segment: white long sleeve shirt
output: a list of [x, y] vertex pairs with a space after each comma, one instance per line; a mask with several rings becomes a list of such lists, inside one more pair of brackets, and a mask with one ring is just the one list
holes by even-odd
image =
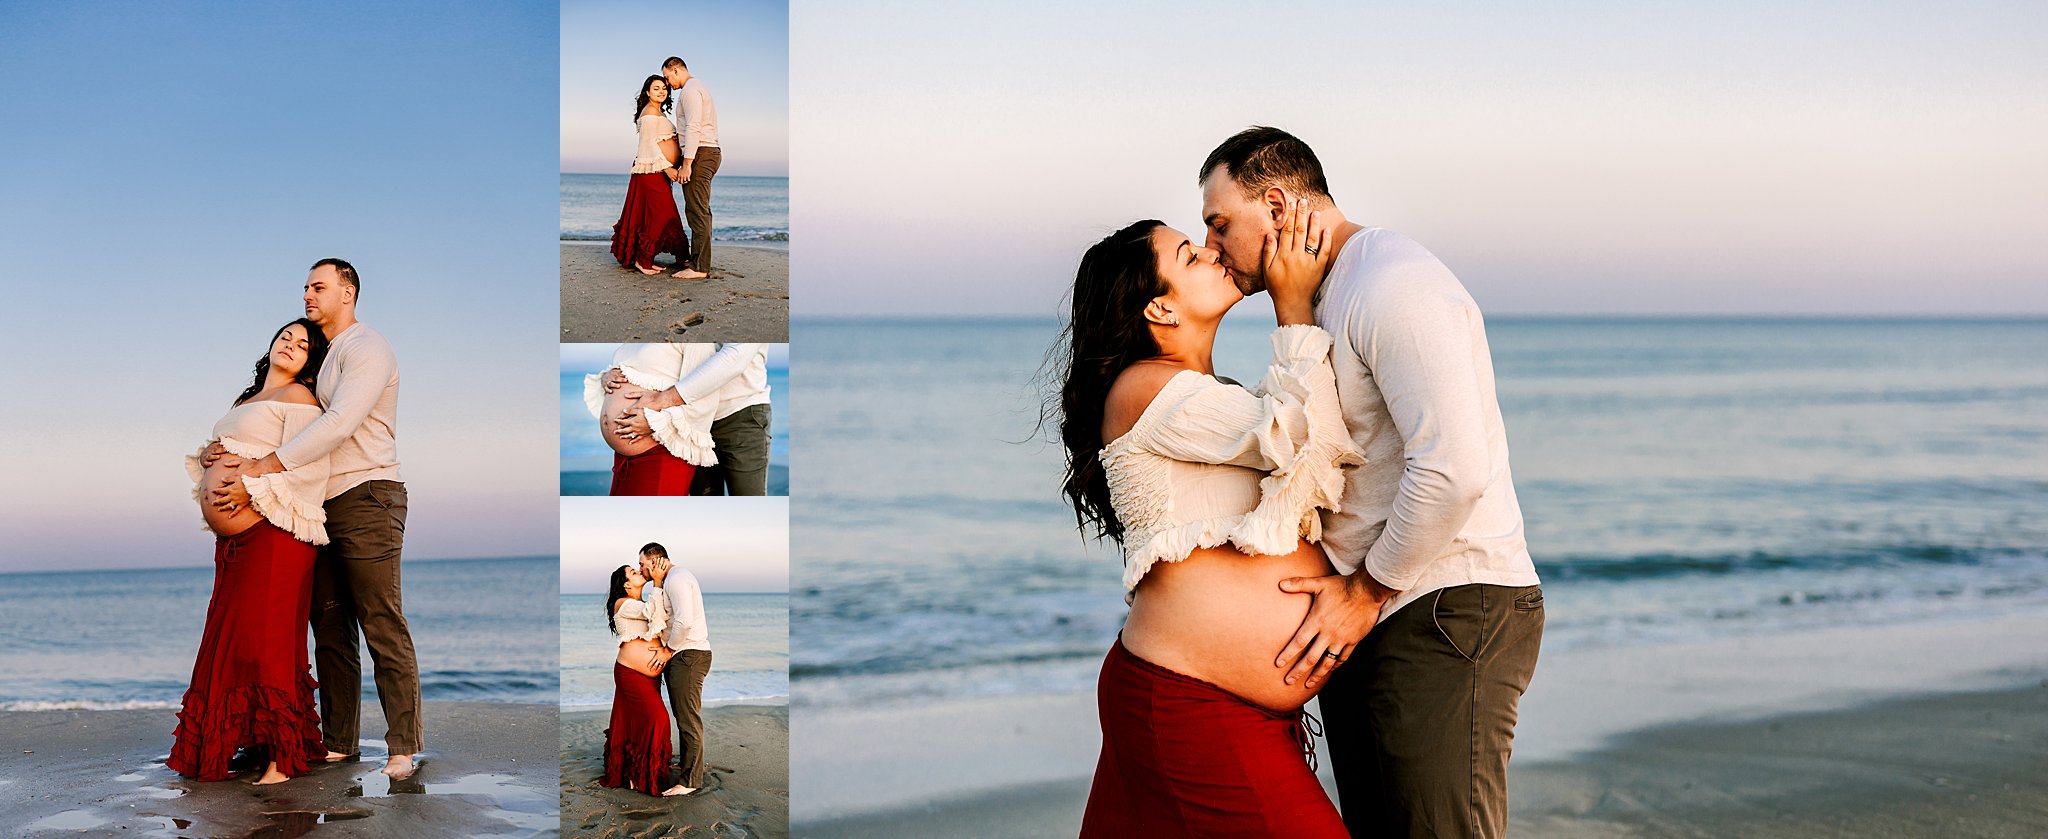
[[664, 577], [663, 585], [649, 591], [658, 591], [668, 604], [668, 623], [662, 638], [663, 645], [672, 650], [710, 650], [701, 586], [693, 574], [676, 565]]
[[288, 471], [331, 455], [325, 498], [331, 499], [369, 480], [401, 481], [395, 441], [399, 372], [396, 359], [388, 340], [365, 324], [358, 321], [330, 341], [329, 350], [316, 381], [315, 395], [325, 409], [317, 420], [274, 451], [280, 462]]
[[695, 160], [698, 148], [707, 147], [719, 147], [717, 111], [711, 94], [701, 80], [693, 76], [679, 89], [672, 94], [675, 100], [674, 113], [675, 124], [684, 160]]
[[715, 418], [722, 419], [752, 405], [770, 403], [770, 395], [766, 369], [766, 343], [721, 343], [718, 350], [708, 359], [680, 377], [674, 387], [687, 404], [714, 398], [720, 404]]
[[1324, 512], [1323, 544], [1332, 564], [1346, 574], [1363, 566], [1379, 582], [1401, 592], [1381, 613], [1382, 620], [1424, 595], [1447, 587], [1476, 583], [1523, 587], [1540, 583], [1523, 536], [1523, 520], [1512, 482], [1506, 434], [1496, 397], [1494, 375], [1480, 310], [1453, 273], [1418, 243], [1385, 228], [1367, 228], [1344, 243], [1318, 293], [1315, 318], [1336, 340], [1332, 356], [1340, 404], [1351, 435], [1367, 462], [1348, 475], [1340, 512]]

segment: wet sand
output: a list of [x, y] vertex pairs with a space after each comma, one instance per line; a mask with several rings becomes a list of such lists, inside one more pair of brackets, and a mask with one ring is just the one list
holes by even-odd
[[[555, 742], [559, 711], [555, 706], [466, 702], [425, 702], [427, 749], [419, 771], [407, 781], [393, 782], [380, 773], [385, 744], [366, 738], [362, 762], [325, 765], [282, 784], [258, 787], [242, 779], [205, 783], [186, 780], [163, 766], [176, 724], [174, 710], [0, 712], [0, 753], [7, 756], [0, 778], [9, 835], [190, 837], [416, 836], [515, 837], [552, 836], [558, 825]], [[382, 733], [385, 724], [372, 701], [364, 707], [363, 731]]]
[[789, 835], [788, 706], [728, 705], [704, 709], [707, 750], [705, 786], [698, 793], [668, 799], [629, 790], [602, 787], [604, 729], [608, 726], [609, 711], [574, 711], [562, 713], [560, 766], [561, 834], [566, 837], [785, 837]]
[[[2014, 641], [2048, 636], [2048, 615], [2016, 615], [1971, 622], [1825, 629], [1790, 635], [1547, 653], [1523, 709], [1510, 776], [1512, 835], [1567, 837], [2039, 836], [2048, 834], [2048, 647]], [[1032, 697], [993, 697], [863, 709], [800, 708], [795, 815], [801, 835], [823, 837], [923, 835], [1070, 836], [1077, 831], [1098, 744], [1091, 693]]]
[[651, 277], [617, 265], [606, 243], [565, 242], [560, 245], [561, 281], [561, 342], [788, 342], [789, 251], [718, 243], [713, 250], [714, 272], [710, 279], [680, 280], [669, 277], [670, 270]]

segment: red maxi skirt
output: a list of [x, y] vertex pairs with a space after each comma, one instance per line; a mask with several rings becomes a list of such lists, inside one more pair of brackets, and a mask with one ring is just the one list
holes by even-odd
[[612, 254], [622, 267], [654, 266], [654, 256], [664, 252], [676, 255], [682, 262], [688, 259], [688, 241], [670, 189], [670, 180], [662, 173], [631, 174], [626, 200], [612, 238]]
[[1170, 670], [1132, 655], [1119, 640], [1107, 654], [1098, 683], [1098, 709], [1104, 741], [1080, 832], [1081, 837], [1175, 836], [1292, 837], [1349, 837], [1341, 818], [1304, 757], [1314, 753], [1301, 712], [1277, 712], [1252, 704], [1208, 682]]
[[690, 488], [696, 467], [684, 460], [675, 456], [663, 447], [658, 446], [640, 454], [631, 457], [614, 453], [613, 479], [609, 494], [613, 496], [686, 496], [690, 494]]
[[165, 765], [179, 773], [205, 782], [233, 778], [229, 765], [238, 748], [262, 749], [286, 776], [300, 776], [325, 755], [315, 705], [316, 684], [309, 672], [307, 641], [315, 547], [264, 520], [237, 535], [216, 538], [214, 587], [190, 686], [183, 698], [173, 749]]
[[605, 739], [603, 787], [630, 786], [644, 793], [657, 796], [664, 789], [673, 752], [670, 737], [670, 714], [662, 703], [656, 677], [647, 676], [621, 664], [614, 663], [615, 697]]

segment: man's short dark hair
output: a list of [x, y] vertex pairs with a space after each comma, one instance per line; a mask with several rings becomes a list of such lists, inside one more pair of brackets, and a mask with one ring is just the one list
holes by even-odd
[[360, 294], [358, 273], [351, 263], [338, 258], [325, 258], [314, 263], [309, 270], [315, 270], [324, 266], [334, 268], [341, 281], [357, 291], [358, 298]]
[[671, 67], [677, 67], [687, 70], [687, 65], [681, 57], [671, 56], [666, 59], [662, 65], [662, 69], [666, 70]]
[[658, 543], [651, 542], [641, 548], [639, 554], [645, 556], [652, 556], [667, 559], [668, 555], [664, 547]]
[[1197, 184], [1204, 182], [1218, 166], [1228, 166], [1228, 175], [1239, 185], [1246, 198], [1255, 198], [1271, 187], [1278, 186], [1304, 196], [1329, 198], [1329, 189], [1320, 161], [1306, 143], [1281, 129], [1264, 126], [1254, 126], [1231, 136], [1211, 152], [1202, 164]]

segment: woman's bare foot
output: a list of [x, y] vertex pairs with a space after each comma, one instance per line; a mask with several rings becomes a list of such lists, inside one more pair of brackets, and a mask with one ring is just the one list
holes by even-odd
[[418, 765], [411, 755], [395, 754], [389, 757], [384, 768], [380, 771], [394, 780], [403, 780], [413, 775], [418, 770]]
[[267, 785], [281, 783], [290, 779], [290, 777], [280, 772], [275, 761], [270, 761], [267, 766], [262, 776], [252, 783], [259, 785]]
[[687, 795], [696, 792], [698, 788], [689, 787], [678, 784], [660, 793], [664, 797], [670, 797]]
[[690, 279], [690, 280], [707, 278], [709, 275], [691, 268], [685, 268], [670, 275], [674, 278], [679, 279]]
[[634, 268], [644, 275], [652, 276], [662, 273], [663, 269], [658, 267], [650, 266], [645, 267], [636, 265]]

